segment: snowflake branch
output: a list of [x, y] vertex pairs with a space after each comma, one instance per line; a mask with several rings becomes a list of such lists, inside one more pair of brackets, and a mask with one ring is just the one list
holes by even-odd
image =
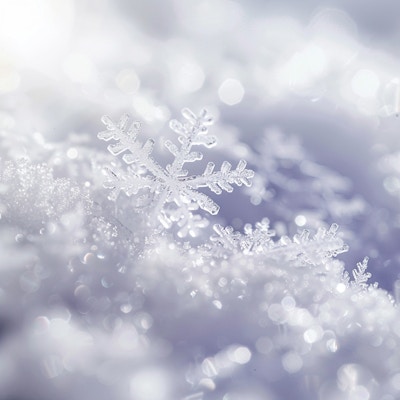
[[253, 171], [245, 168], [247, 164], [245, 160], [240, 160], [235, 170], [231, 170], [231, 165], [228, 161], [223, 162], [220, 171], [214, 172], [215, 164], [211, 162], [208, 163], [203, 175], [191, 177], [184, 179], [190, 186], [197, 187], [208, 187], [213, 192], [217, 194], [221, 194], [223, 190], [230, 193], [233, 189], [232, 184], [250, 186], [251, 184], [251, 179], [254, 175]]

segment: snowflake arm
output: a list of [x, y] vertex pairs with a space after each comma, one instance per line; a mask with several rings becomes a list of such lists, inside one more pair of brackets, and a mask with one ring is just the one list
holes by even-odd
[[178, 140], [181, 145], [179, 148], [169, 140], [164, 143], [166, 147], [174, 157], [174, 160], [172, 164], [167, 165], [166, 169], [171, 175], [178, 176], [187, 176], [187, 171], [182, 170], [184, 164], [188, 162], [193, 162], [202, 159], [203, 155], [199, 152], [192, 152], [191, 149], [193, 145], [202, 145], [209, 148], [216, 144], [216, 137], [208, 134], [208, 129], [213, 123], [213, 119], [208, 114], [206, 110], [203, 110], [198, 117], [190, 110], [185, 107], [182, 111], [182, 115], [188, 121], [185, 123], [175, 120], [170, 121], [170, 127], [174, 132], [178, 134]]
[[154, 176], [161, 177], [166, 176], [162, 168], [151, 156], [155, 142], [151, 139], [148, 139], [144, 144], [137, 139], [140, 127], [140, 123], [136, 120], [129, 126], [130, 117], [126, 114], [120, 118], [119, 123], [114, 123], [109, 116], [103, 116], [102, 121], [106, 126], [107, 130], [99, 133], [98, 138], [105, 141], [115, 140], [117, 143], [109, 144], [107, 148], [112, 155], [116, 156], [126, 152], [122, 157], [125, 163], [129, 165], [134, 163], [139, 166], [145, 166]]
[[251, 179], [254, 175], [254, 172], [245, 168], [247, 164], [245, 160], [240, 160], [235, 170], [231, 170], [232, 166], [228, 161], [223, 162], [220, 171], [214, 172], [215, 164], [211, 162], [208, 163], [203, 175], [193, 177], [187, 180], [188, 184], [194, 188], [203, 187], [208, 187], [213, 192], [220, 195], [222, 191], [231, 192], [233, 191], [233, 184], [240, 186], [243, 184], [246, 186], [251, 186]]
[[107, 179], [104, 183], [104, 187], [111, 190], [110, 195], [108, 196], [110, 200], [115, 201], [118, 197], [122, 190], [127, 196], [131, 196], [137, 194], [141, 189], [146, 189], [154, 190], [156, 184], [155, 180], [147, 176], [143, 177], [132, 173], [128, 174], [124, 174], [122, 171], [118, 171], [112, 168], [106, 168], [105, 172], [107, 176]]

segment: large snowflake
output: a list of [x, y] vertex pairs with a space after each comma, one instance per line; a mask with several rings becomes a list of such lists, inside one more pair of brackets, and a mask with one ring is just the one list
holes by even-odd
[[207, 222], [198, 215], [192, 213], [200, 208], [213, 215], [218, 213], [219, 207], [209, 196], [199, 191], [200, 188], [207, 188], [216, 194], [220, 194], [224, 191], [232, 193], [233, 185], [243, 185], [250, 186], [254, 172], [246, 168], [247, 162], [241, 159], [234, 170], [227, 160], [222, 163], [220, 170], [216, 171], [214, 162], [209, 162], [202, 174], [192, 175], [184, 168], [186, 163], [191, 163], [203, 159], [203, 153], [192, 150], [193, 146], [204, 146], [208, 148], [216, 145], [216, 138], [208, 133], [209, 126], [214, 122], [204, 109], [198, 117], [188, 109], [184, 109], [181, 114], [187, 120], [183, 123], [173, 119], [170, 123], [170, 128], [178, 134], [179, 146], [169, 140], [165, 141], [165, 146], [173, 156], [173, 161], [164, 168], [151, 156], [155, 142], [150, 138], [143, 143], [138, 140], [140, 126], [138, 122], [131, 123], [129, 115], [125, 115], [116, 123], [106, 116], [101, 119], [106, 126], [106, 130], [98, 134], [99, 139], [107, 141], [113, 140], [116, 142], [108, 146], [108, 150], [115, 156], [125, 152], [122, 159], [128, 165], [128, 169], [118, 168], [107, 168], [108, 179], [104, 186], [111, 189], [110, 199], [116, 200], [122, 190], [127, 196], [136, 195], [141, 196], [141, 203], [145, 205], [146, 210], [151, 209], [152, 216], [148, 219], [153, 226], [158, 219], [166, 229], [177, 223], [180, 228], [178, 235], [183, 237], [188, 233], [195, 237], [198, 228], [204, 226]]

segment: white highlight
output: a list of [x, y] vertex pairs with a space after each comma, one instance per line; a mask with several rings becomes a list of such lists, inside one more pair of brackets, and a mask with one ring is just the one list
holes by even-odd
[[228, 356], [230, 360], [238, 364], [244, 365], [245, 364], [249, 362], [252, 356], [251, 352], [247, 347], [243, 346], [239, 346], [237, 347], [232, 347], [228, 352]]
[[289, 373], [295, 373], [299, 371], [302, 368], [303, 364], [303, 360], [296, 352], [292, 351], [287, 353], [282, 357], [282, 364], [285, 370]]
[[183, 93], [189, 93], [194, 92], [200, 89], [203, 85], [205, 79], [205, 75], [202, 69], [197, 63], [188, 62], [181, 65], [178, 69], [177, 74], [175, 78], [176, 82], [176, 87]]
[[95, 66], [92, 60], [87, 56], [83, 54], [77, 53], [73, 53], [68, 55], [63, 64], [63, 69], [65, 73], [72, 82], [81, 83], [89, 83], [93, 82], [97, 74]]
[[224, 103], [231, 106], [237, 104], [241, 102], [244, 96], [245, 92], [244, 88], [242, 84], [239, 80], [235, 79], [226, 79], [219, 88], [218, 93], [220, 100]]
[[159, 369], [148, 369], [140, 371], [133, 377], [130, 383], [130, 391], [132, 399], [139, 400], [165, 400], [170, 399], [170, 386], [168, 377], [164, 371]]
[[126, 93], [129, 93], [138, 91], [140, 87], [140, 80], [138, 76], [134, 70], [132, 69], [124, 69], [119, 72], [116, 77], [115, 80], [117, 87], [122, 91]]
[[78, 152], [76, 148], [69, 148], [67, 152], [67, 157], [70, 159], [76, 159], [78, 156]]
[[307, 221], [306, 217], [303, 215], [297, 215], [295, 218], [295, 222], [297, 226], [302, 227], [306, 225]]
[[295, 90], [302, 90], [313, 86], [319, 78], [320, 79], [326, 72], [328, 63], [328, 59], [324, 49], [317, 45], [313, 44], [309, 44], [300, 51], [295, 53], [291, 59], [283, 68], [280, 74], [281, 81]]
[[71, 0], [14, 0], [12, 1], [0, 2], [0, 45], [2, 45], [4, 50], [18, 60], [25, 62], [29, 62], [31, 66], [37, 64], [45, 64], [54, 61], [54, 52], [57, 52], [67, 44], [73, 24], [74, 4]]
[[380, 82], [379, 78], [375, 72], [371, 70], [365, 69], [360, 69], [354, 76], [352, 80], [351, 85], [353, 92], [358, 96], [362, 98], [369, 99], [374, 98], [376, 95], [380, 86]]

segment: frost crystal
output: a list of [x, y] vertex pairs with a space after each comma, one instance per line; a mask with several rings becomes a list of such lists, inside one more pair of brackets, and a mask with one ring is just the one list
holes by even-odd
[[263, 253], [269, 246], [271, 241], [271, 237], [275, 235], [275, 232], [269, 228], [269, 220], [265, 218], [260, 222], [256, 222], [254, 229], [251, 224], [246, 224], [244, 228], [244, 234], [237, 232], [230, 226], [224, 227], [219, 224], [215, 224], [213, 228], [216, 233], [217, 234], [210, 237], [215, 246], [220, 247], [235, 252], [239, 250], [246, 254], [259, 253]]
[[224, 227], [218, 224], [214, 226], [215, 235], [211, 237], [213, 251], [224, 254], [224, 250], [230, 252], [236, 252], [241, 251], [245, 254], [262, 254], [272, 259], [289, 261], [294, 260], [307, 264], [314, 265], [323, 264], [331, 258], [336, 256], [341, 253], [348, 251], [348, 247], [337, 234], [338, 228], [338, 224], [332, 224], [329, 229], [319, 228], [315, 235], [311, 236], [309, 230], [304, 230], [300, 233], [295, 235], [292, 239], [287, 236], [282, 237], [279, 241], [275, 242], [270, 238], [276, 233], [269, 229], [269, 220], [265, 218], [260, 222], [256, 224], [254, 228], [247, 224], [244, 230], [244, 234], [237, 232], [230, 226]]
[[247, 162], [241, 159], [236, 168], [232, 169], [230, 162], [224, 161], [219, 171], [215, 171], [215, 165], [212, 161], [208, 163], [203, 173], [199, 175], [190, 175], [188, 170], [184, 169], [185, 164], [201, 160], [204, 155], [200, 152], [192, 150], [193, 146], [203, 146], [208, 148], [216, 145], [216, 138], [208, 133], [208, 129], [213, 123], [212, 119], [204, 109], [198, 117], [188, 109], [184, 109], [181, 114], [187, 120], [183, 123], [173, 119], [170, 123], [170, 128], [178, 134], [178, 145], [169, 140], [165, 141], [165, 147], [173, 156], [173, 161], [164, 168], [151, 156], [155, 142], [150, 138], [143, 143], [138, 140], [140, 124], [136, 122], [130, 123], [130, 117], [126, 115], [122, 117], [118, 123], [114, 123], [109, 117], [105, 116], [102, 121], [106, 126], [106, 130], [98, 134], [99, 139], [107, 141], [113, 140], [116, 142], [108, 146], [108, 150], [115, 156], [125, 152], [122, 159], [128, 166], [127, 171], [120, 168], [111, 168], [107, 170], [108, 179], [104, 186], [111, 189], [110, 199], [115, 201], [122, 190], [127, 196], [135, 195], [142, 196], [142, 202], [147, 209], [151, 209], [150, 224], [154, 226], [154, 221], [160, 221], [164, 228], [170, 228], [175, 222], [180, 229], [178, 235], [182, 237], [188, 233], [194, 237], [197, 230], [207, 223], [197, 215], [192, 214], [199, 208], [213, 215], [218, 213], [219, 207], [209, 196], [197, 190], [204, 187], [219, 195], [224, 191], [232, 193], [233, 185], [243, 185], [250, 186], [254, 172], [246, 168]]
[[63, 178], [54, 178], [52, 170], [45, 163], [40, 164], [32, 163], [27, 158], [22, 158], [16, 161], [9, 161], [0, 164], [1, 169], [0, 174], [0, 211], [5, 219], [22, 227], [30, 229], [39, 229], [47, 222], [52, 219], [57, 220], [63, 215], [70, 212], [75, 211], [81, 202], [84, 207], [88, 207], [88, 202], [82, 194], [79, 188], [72, 183], [69, 179]]
[[[351, 286], [353, 288], [358, 292], [363, 292], [369, 288], [370, 286], [367, 282], [372, 277], [371, 273], [367, 272], [369, 258], [365, 257], [362, 262], [357, 262], [357, 268], [352, 270], [353, 279], [350, 283], [350, 277], [347, 271], [344, 274], [344, 281], [346, 282], [347, 286]], [[377, 287], [376, 283], [371, 286], [373, 287]]]

